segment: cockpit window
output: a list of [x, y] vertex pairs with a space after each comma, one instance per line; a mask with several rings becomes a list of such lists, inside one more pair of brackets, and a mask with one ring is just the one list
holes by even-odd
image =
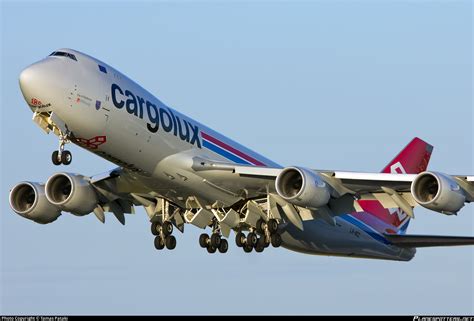
[[58, 56], [67, 57], [73, 60], [77, 61], [76, 57], [75, 56], [75, 55], [65, 52], [57, 51], [55, 51], [48, 56]]

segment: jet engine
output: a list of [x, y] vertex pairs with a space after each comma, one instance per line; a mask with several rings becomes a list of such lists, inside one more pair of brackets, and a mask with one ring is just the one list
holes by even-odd
[[453, 178], [448, 175], [436, 172], [421, 172], [413, 181], [411, 187], [411, 192], [416, 202], [424, 207], [434, 211], [449, 215], [456, 214], [464, 205], [466, 198], [464, 191]]
[[327, 204], [330, 198], [331, 189], [321, 177], [320, 175], [308, 169], [296, 167], [287, 167], [278, 175], [275, 184], [276, 190], [280, 197], [292, 204], [303, 207], [315, 209]]
[[9, 200], [10, 206], [14, 212], [25, 218], [29, 219], [41, 224], [46, 224], [55, 221], [61, 214], [59, 207], [50, 203], [45, 195], [45, 188], [44, 184], [33, 182], [21, 182], [14, 186], [10, 191]]
[[59, 207], [61, 210], [66, 211], [78, 216], [82, 216], [91, 213], [97, 205], [98, 201], [98, 197], [94, 188], [90, 183], [89, 179], [81, 175], [66, 173], [57, 173], [50, 177], [47, 182], [45, 187], [47, 199], [53, 204]]

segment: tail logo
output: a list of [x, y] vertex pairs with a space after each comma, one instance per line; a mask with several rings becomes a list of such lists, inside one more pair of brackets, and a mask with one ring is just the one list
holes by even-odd
[[390, 166], [390, 172], [393, 174], [407, 174], [406, 170], [404, 168], [400, 162], [397, 162]]
[[390, 215], [392, 215], [396, 214], [401, 224], [402, 222], [403, 224], [404, 219], [408, 217], [408, 215], [399, 208], [389, 208], [388, 210]]

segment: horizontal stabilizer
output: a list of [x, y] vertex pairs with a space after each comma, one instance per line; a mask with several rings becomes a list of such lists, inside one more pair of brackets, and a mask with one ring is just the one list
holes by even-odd
[[474, 245], [474, 237], [443, 236], [421, 235], [398, 235], [385, 234], [386, 239], [394, 245], [401, 247], [408, 247], [412, 248], [417, 247], [427, 247], [450, 246]]

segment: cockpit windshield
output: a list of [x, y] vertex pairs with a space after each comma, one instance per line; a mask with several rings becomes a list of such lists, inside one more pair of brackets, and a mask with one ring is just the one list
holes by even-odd
[[76, 57], [75, 56], [75, 55], [65, 52], [57, 51], [55, 51], [48, 56], [60, 56], [69, 58], [75, 61], [77, 61]]

